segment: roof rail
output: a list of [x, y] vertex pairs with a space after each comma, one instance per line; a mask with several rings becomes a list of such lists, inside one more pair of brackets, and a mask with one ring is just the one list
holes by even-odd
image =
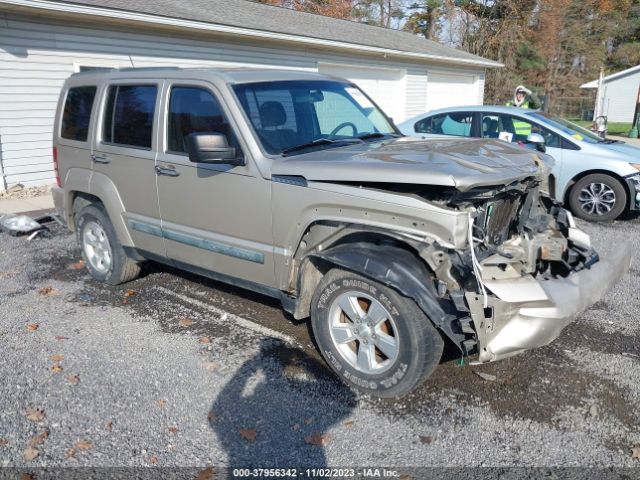
[[182, 69], [179, 67], [173, 66], [151, 67], [95, 67], [91, 66], [86, 70], [82, 71], [73, 73], [72, 76], [79, 75], [95, 73], [106, 72], [129, 72], [136, 71], [159, 70], [169, 70], [173, 71]]

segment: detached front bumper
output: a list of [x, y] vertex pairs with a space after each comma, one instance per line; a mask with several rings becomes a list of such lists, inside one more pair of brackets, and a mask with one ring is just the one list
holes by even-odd
[[488, 362], [505, 358], [530, 349], [546, 345], [556, 339], [564, 328], [582, 312], [602, 298], [608, 290], [629, 268], [631, 260], [630, 246], [626, 243], [609, 256], [602, 258], [589, 269], [585, 269], [561, 279], [537, 281], [531, 275], [514, 280], [485, 281], [485, 286], [495, 295], [488, 298], [488, 308], [484, 308], [484, 296], [470, 292], [466, 295], [478, 337], [479, 362]]

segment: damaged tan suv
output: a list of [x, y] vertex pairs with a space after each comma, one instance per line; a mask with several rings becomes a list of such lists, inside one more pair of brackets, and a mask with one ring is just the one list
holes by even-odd
[[297, 320], [310, 317], [317, 346], [332, 369], [348, 384], [380, 397], [403, 396], [426, 379], [439, 364], [445, 341], [454, 344], [463, 356], [477, 355], [478, 362], [495, 361], [550, 342], [582, 311], [598, 300], [629, 267], [630, 255], [623, 247], [611, 258], [600, 259], [569, 213], [549, 197], [549, 156], [499, 141], [475, 139], [416, 140], [405, 138], [367, 96], [350, 82], [314, 73], [266, 70], [189, 70], [162, 68], [79, 73], [65, 81], [53, 133], [59, 187], [54, 190], [55, 205], [76, 233], [88, 270], [94, 278], [113, 285], [134, 279], [140, 271], [140, 261], [155, 260], [277, 298]]

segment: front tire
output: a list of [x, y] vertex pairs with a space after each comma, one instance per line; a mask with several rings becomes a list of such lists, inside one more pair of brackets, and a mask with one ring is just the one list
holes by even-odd
[[433, 372], [441, 359], [444, 343], [442, 338], [431, 322], [413, 301], [386, 286], [351, 272], [333, 268], [323, 277], [312, 299], [311, 319], [314, 335], [320, 351], [329, 365], [348, 385], [375, 396], [388, 398], [405, 395], [425, 381]]
[[102, 206], [97, 204], [91, 204], [81, 209], [76, 218], [76, 229], [78, 242], [82, 251], [82, 256], [88, 271], [94, 279], [113, 285], [117, 285], [134, 279], [140, 274], [140, 265], [128, 257], [118, 240], [115, 230], [106, 212]]
[[592, 174], [584, 177], [576, 182], [571, 189], [569, 201], [571, 211], [578, 217], [591, 222], [612, 221], [622, 214], [626, 208], [628, 195], [625, 187], [618, 179], [606, 174]]

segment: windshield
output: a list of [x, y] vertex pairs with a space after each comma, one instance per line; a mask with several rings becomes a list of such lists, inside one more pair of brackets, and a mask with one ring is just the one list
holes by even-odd
[[564, 119], [553, 117], [541, 112], [530, 113], [529, 115], [537, 119], [547, 125], [549, 125], [569, 135], [577, 140], [592, 144], [603, 142], [603, 139], [594, 133], [582, 127]]
[[396, 129], [362, 91], [351, 84], [337, 81], [323, 80], [313, 81], [305, 80], [287, 81], [241, 84], [234, 86], [234, 90], [264, 149], [271, 154], [286, 154], [299, 153], [312, 148], [316, 149], [347, 145], [351, 143], [380, 140], [388, 136], [397, 134]]

